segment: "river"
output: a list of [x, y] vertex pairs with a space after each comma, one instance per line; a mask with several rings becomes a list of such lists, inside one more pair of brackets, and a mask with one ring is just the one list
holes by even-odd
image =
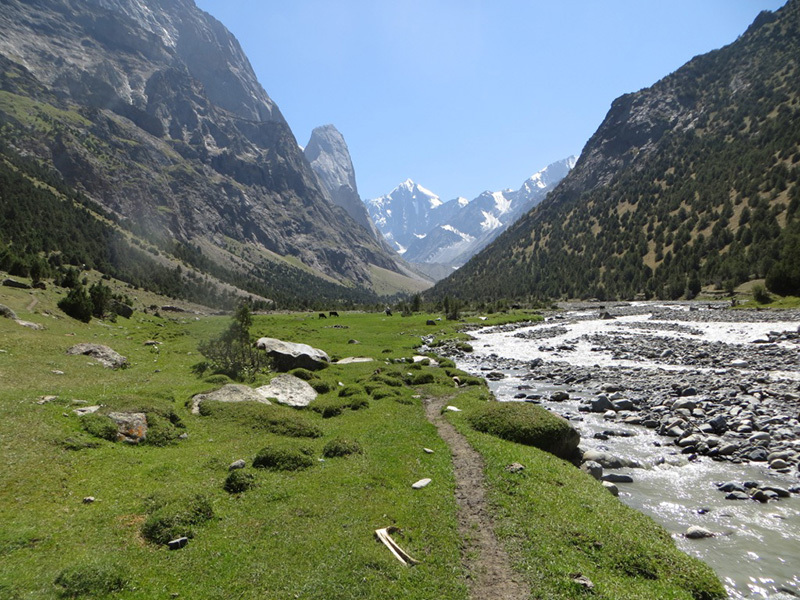
[[[629, 474], [634, 482], [617, 484], [620, 500], [655, 519], [671, 532], [680, 549], [705, 561], [715, 570], [733, 599], [783, 599], [800, 597], [800, 493], [762, 503], [754, 500], [728, 500], [717, 484], [757, 482], [761, 488], [799, 491], [798, 464], [800, 457], [800, 341], [797, 312], [774, 313], [725, 310], [719, 305], [631, 303], [627, 305], [564, 311], [532, 326], [489, 328], [471, 332], [473, 352], [455, 356], [460, 369], [489, 377], [491, 388], [499, 401], [526, 401], [539, 403], [571, 420], [581, 433], [583, 449], [596, 449], [639, 464], [639, 468], [605, 469], [606, 474]], [[587, 412], [588, 403], [602, 395], [631, 410]], [[683, 535], [691, 525], [712, 531], [714, 537], [690, 540]], [[668, 436], [660, 435], [677, 417], [680, 427], [692, 429]], [[715, 432], [707, 423], [722, 414], [727, 425]], [[553, 401], [554, 392], [566, 392], [567, 400]], [[677, 400], [683, 398], [686, 409], [675, 410]], [[651, 419], [647, 427], [637, 423]], [[784, 463], [774, 462], [779, 454]]]

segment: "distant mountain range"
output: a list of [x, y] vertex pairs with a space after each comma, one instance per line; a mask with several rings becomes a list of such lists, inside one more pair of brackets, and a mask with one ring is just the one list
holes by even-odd
[[513, 222], [544, 199], [548, 192], [556, 186], [575, 164], [576, 158], [571, 157], [552, 164], [533, 175], [518, 189], [484, 193], [471, 200], [462, 197], [443, 202], [439, 196], [409, 179], [384, 196], [366, 201], [367, 211], [377, 227], [392, 247], [411, 263], [430, 263], [443, 265], [452, 269], [461, 266], [472, 256], [490, 243]]
[[586, 144], [574, 169], [543, 201], [453, 275], [435, 286], [431, 296], [453, 295], [474, 300], [596, 297], [601, 298], [692, 297], [706, 285], [728, 291], [744, 281], [766, 278], [767, 286], [776, 292], [800, 294], [800, 0], [790, 0], [779, 11], [761, 13], [747, 31], [728, 46], [695, 58], [651, 87], [616, 99], [601, 126]]
[[377, 239], [364, 213], [340, 208], [359, 208], [352, 172], [334, 170], [326, 157], [335, 150], [335, 130], [319, 130], [308, 144], [306, 158], [277, 106], [260, 85], [237, 40], [225, 27], [189, 0], [46, 0], [40, 1], [4, 0], [0, 14], [0, 161], [12, 178], [54, 180], [68, 194], [76, 193], [81, 207], [110, 228], [127, 261], [120, 261], [120, 252], [96, 251], [75, 256], [72, 247], [52, 247], [46, 239], [63, 239], [43, 229], [57, 224], [39, 221], [40, 234], [28, 231], [12, 211], [6, 215], [17, 222], [0, 230], [0, 244], [23, 263], [56, 263], [66, 257], [90, 266], [102, 266], [129, 280], [159, 268], [173, 269], [173, 292], [194, 285], [191, 277], [210, 277], [207, 287], [300, 305], [334, 298], [369, 299], [377, 293], [417, 290], [428, 285]]

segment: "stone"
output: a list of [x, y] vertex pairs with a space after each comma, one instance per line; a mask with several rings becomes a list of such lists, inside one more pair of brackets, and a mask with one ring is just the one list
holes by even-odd
[[461, 409], [458, 408], [454, 406], [448, 406], [443, 410], [453, 412], [462, 412]]
[[433, 454], [434, 452], [434, 450], [427, 448], [423, 448], [423, 452], [424, 452], [427, 454]]
[[517, 473], [522, 472], [525, 468], [525, 466], [519, 463], [515, 462], [505, 467], [505, 470], [510, 473]]
[[787, 498], [791, 495], [789, 490], [781, 487], [769, 485], [765, 485], [760, 488], [767, 492], [771, 492], [775, 493], [777, 497], [782, 498]]
[[259, 387], [256, 391], [265, 398], [272, 398], [276, 399], [278, 403], [296, 408], [303, 408], [309, 405], [318, 395], [312, 386], [307, 382], [290, 374], [280, 374], [269, 382], [267, 385]]
[[118, 441], [121, 441], [133, 444], [138, 444], [146, 438], [148, 425], [145, 413], [134, 413], [112, 412], [107, 416], [117, 424], [118, 430]]
[[429, 478], [424, 478], [420, 480], [411, 485], [412, 489], [421, 489], [425, 487], [430, 484], [432, 480]]
[[759, 489], [757, 488], [753, 490], [752, 489], [751, 498], [764, 504], [770, 500], [777, 499], [779, 495], [773, 491], [769, 490]]
[[613, 410], [614, 406], [611, 402], [606, 395], [601, 395], [594, 399], [590, 403], [590, 411], [594, 413], [604, 413], [609, 410]]
[[583, 453], [583, 462], [592, 461], [598, 463], [604, 468], [616, 469], [623, 468], [624, 465], [622, 459], [608, 453], [597, 450], [589, 450]]
[[271, 404], [263, 394], [248, 386], [240, 384], [228, 384], [212, 392], [197, 394], [192, 399], [192, 405], [191, 412], [198, 415], [200, 411], [200, 404], [205, 400], [224, 402], [237, 402], [252, 401], [267, 404]]
[[741, 359], [736, 359], [730, 362], [730, 366], [734, 368], [746, 368], [749, 364], [747, 360]]
[[738, 491], [734, 491], [726, 495], [725, 498], [727, 500], [749, 500], [750, 496], [747, 493]]
[[632, 483], [633, 479], [630, 475], [610, 473], [602, 476], [602, 481], [607, 481], [613, 483]]
[[747, 459], [754, 462], [764, 462], [767, 460], [768, 454], [767, 450], [759, 447], [754, 449], [747, 454]]
[[100, 405], [95, 405], [91, 406], [88, 406], [75, 409], [72, 412], [79, 417], [97, 412], [101, 407]]
[[31, 289], [30, 285], [26, 283], [17, 281], [10, 278], [7, 278], [2, 281], [3, 286], [21, 289]]
[[127, 358], [119, 354], [109, 347], [104, 345], [91, 343], [82, 343], [71, 347], [67, 351], [67, 355], [84, 355], [89, 356], [101, 363], [104, 367], [115, 369], [124, 368], [128, 366], [128, 362]]
[[714, 537], [715, 534], [710, 531], [709, 530], [699, 526], [690, 526], [685, 533], [684, 536], [689, 539], [698, 539]]
[[167, 545], [170, 550], [175, 550], [180, 549], [186, 546], [190, 538], [184, 536], [175, 539], [168, 542]]
[[687, 398], [680, 398], [674, 402], [673, 407], [672, 405], [673, 410], [685, 409], [691, 411], [693, 410], [698, 406], [694, 400]]
[[554, 391], [550, 396], [550, 400], [555, 402], [559, 402], [568, 400], [571, 396], [565, 391]]
[[779, 458], [777, 458], [769, 463], [769, 468], [777, 470], [786, 469], [792, 466], [784, 460]]
[[587, 577], [580, 574], [575, 574], [577, 575], [572, 576], [572, 581], [579, 585], [587, 590], [594, 590], [594, 583]]
[[10, 308], [4, 305], [0, 304], [0, 317], [4, 317], [16, 321], [18, 318], [15, 312]]
[[306, 344], [289, 342], [273, 338], [264, 337], [257, 340], [256, 347], [266, 352], [272, 358], [276, 369], [280, 371], [287, 371], [297, 368], [304, 368], [310, 370], [317, 370], [327, 367], [330, 362], [329, 356], [324, 351], [312, 347]]
[[238, 459], [230, 464], [229, 467], [229, 471], [231, 471], [244, 468], [246, 467], [246, 461], [243, 459]]
[[606, 481], [603, 481], [602, 484], [605, 489], [610, 492], [613, 496], [618, 497], [619, 495], [619, 489], [614, 483]]
[[736, 482], [730, 481], [722, 484], [718, 485], [717, 490], [724, 492], [732, 492], [736, 491], [745, 492], [745, 487], [741, 484]]
[[96, 498], [92, 496], [86, 496], [88, 497], [84, 497], [82, 501], [83, 504], [91, 504], [95, 502], [96, 500]]
[[718, 433], [722, 433], [728, 429], [727, 419], [722, 415], [718, 415], [709, 420], [708, 424], [713, 427], [714, 431]]
[[603, 467], [596, 461], [589, 460], [584, 462], [580, 465], [580, 469], [588, 474], [597, 480], [601, 479], [603, 475]]

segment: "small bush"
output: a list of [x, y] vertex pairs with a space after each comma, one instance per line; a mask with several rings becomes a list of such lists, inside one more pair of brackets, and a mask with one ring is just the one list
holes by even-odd
[[306, 448], [301, 447], [281, 446], [272, 445], [262, 448], [257, 454], [253, 462], [253, 466], [257, 468], [264, 468], [272, 470], [289, 471], [293, 471], [305, 469], [311, 467], [314, 463], [313, 456], [313, 452]]
[[309, 382], [312, 388], [319, 394], [325, 394], [329, 392], [333, 389], [332, 385], [328, 382], [324, 380], [320, 379], [316, 379]]
[[306, 381], [310, 381], [318, 377], [311, 371], [307, 369], [303, 368], [296, 368], [288, 372], [296, 377], [297, 377]]
[[54, 582], [60, 588], [60, 596], [68, 598], [78, 598], [84, 596], [100, 596], [123, 590], [129, 584], [129, 575], [120, 565], [91, 563], [77, 565], [66, 568], [59, 573]]
[[344, 398], [354, 396], [359, 394], [363, 394], [365, 388], [360, 385], [348, 385], [343, 387], [339, 391], [338, 396]]
[[326, 443], [322, 452], [323, 456], [327, 458], [342, 457], [354, 454], [362, 454], [363, 452], [361, 445], [357, 441], [349, 440], [342, 438], [335, 438]]
[[455, 368], [456, 364], [453, 360], [449, 359], [439, 359], [438, 361], [441, 368], [449, 369], [450, 368]]
[[170, 410], [155, 410], [151, 409], [145, 411], [148, 427], [145, 443], [149, 445], [160, 447], [169, 445], [176, 441], [183, 432], [184, 426], [177, 414]]
[[151, 497], [149, 503], [151, 513], [142, 525], [142, 535], [146, 540], [159, 544], [165, 544], [174, 539], [184, 536], [192, 538], [194, 534], [192, 526], [201, 524], [215, 517], [213, 507], [209, 498], [200, 494], [188, 498], [167, 500], [156, 497]]
[[203, 381], [210, 384], [227, 384], [233, 382], [227, 375], [221, 374], [215, 374], [205, 378]]
[[73, 318], [86, 323], [90, 322], [92, 317], [93, 305], [92, 300], [81, 284], [71, 289], [67, 296], [59, 301], [57, 305], [64, 313]]
[[409, 379], [410, 385], [419, 385], [430, 384], [435, 382], [435, 377], [433, 373], [428, 371], [424, 372], [418, 373], [412, 375]]
[[225, 481], [223, 487], [228, 493], [235, 494], [242, 493], [253, 487], [255, 484], [255, 478], [253, 474], [240, 469], [235, 470], [230, 472]]
[[114, 442], [117, 440], [118, 428], [115, 422], [107, 416], [94, 413], [85, 415], [80, 418], [81, 425], [84, 430], [91, 435], [98, 438]]
[[752, 294], [755, 301], [760, 304], [767, 304], [771, 302], [772, 298], [765, 287], [760, 284], [758, 284], [752, 287]]
[[489, 402], [470, 412], [467, 417], [471, 426], [478, 431], [490, 434], [503, 439], [535, 447], [549, 452], [563, 458], [572, 458], [576, 452], [580, 437], [576, 430], [564, 419], [553, 414], [541, 407], [527, 403], [507, 402]]

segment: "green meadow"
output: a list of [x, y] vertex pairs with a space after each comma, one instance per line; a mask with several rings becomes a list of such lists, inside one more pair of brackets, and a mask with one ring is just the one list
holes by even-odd
[[[221, 334], [231, 317], [136, 311], [129, 320], [77, 322], [56, 309], [56, 290], [18, 290], [2, 287], [0, 301], [22, 319], [45, 327], [37, 331], [0, 317], [0, 564], [0, 599], [43, 599], [66, 597], [137, 599], [170, 598], [215, 599], [468, 599], [469, 574], [462, 567], [453, 469], [448, 448], [424, 415], [423, 397], [444, 397], [465, 411], [447, 416], [484, 457], [492, 510], [514, 566], [531, 586], [531, 598], [722, 598], [722, 587], [708, 568], [678, 551], [667, 534], [653, 522], [624, 506], [574, 466], [540, 450], [473, 431], [467, 416], [492, 398], [482, 380], [464, 377], [447, 361], [410, 363], [423, 334], [441, 339], [464, 338], [458, 322], [425, 323], [441, 315], [386, 316], [382, 313], [342, 312], [339, 318], [319, 319], [316, 313], [254, 315], [250, 334], [306, 343], [326, 351], [333, 359], [356, 356], [373, 358], [373, 362], [336, 365], [304, 376], [323, 394], [303, 411], [278, 405], [210, 403], [199, 415], [189, 411], [191, 397], [231, 382], [227, 377], [193, 369], [202, 359], [197, 344]], [[146, 412], [155, 436], [136, 446], [104, 439], [99, 421], [76, 416], [75, 409], [100, 405], [99, 414], [130, 410]], [[87, 356], [67, 356], [67, 348], [81, 342], [106, 344], [129, 359], [129, 367], [111, 371]], [[374, 536], [376, 528], [399, 527], [393, 539], [420, 563], [412, 567], [402, 566]], [[283, 469], [253, 465], [269, 449], [290, 458]], [[488, 315], [488, 324], [533, 318], [530, 313]], [[185, 547], [171, 551], [162, 541], [174, 534], [190, 537]], [[572, 581], [577, 572], [589, 577], [596, 586], [591, 593]], [[228, 465], [241, 458], [247, 464], [232, 485]], [[503, 469], [513, 461], [527, 466], [522, 474], [510, 474]], [[247, 385], [263, 385], [275, 374], [266, 372]], [[431, 477], [429, 486], [415, 491], [410, 484]], [[454, 386], [453, 374], [471, 385]]]

